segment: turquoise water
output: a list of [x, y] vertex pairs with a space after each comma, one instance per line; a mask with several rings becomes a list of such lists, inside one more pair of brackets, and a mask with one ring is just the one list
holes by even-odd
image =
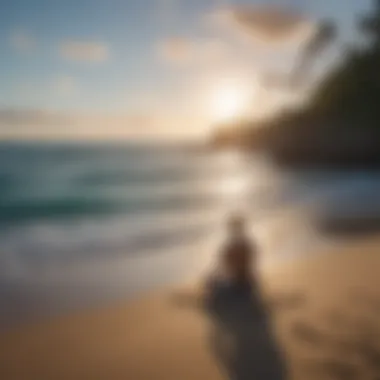
[[322, 244], [330, 244], [335, 240], [320, 229], [320, 220], [337, 216], [345, 218], [369, 216], [380, 216], [380, 175], [362, 172], [296, 172], [280, 170], [263, 157], [236, 153], [219, 153], [187, 146], [162, 145], [133, 145], [2, 143], [0, 149], [0, 315], [8, 320], [35, 313], [40, 314], [101, 302], [119, 297], [131, 296], [194, 276], [209, 266], [223, 231], [223, 221], [231, 211], [242, 210], [249, 217], [252, 233], [260, 243], [262, 265], [270, 265], [297, 254], [310, 254]]

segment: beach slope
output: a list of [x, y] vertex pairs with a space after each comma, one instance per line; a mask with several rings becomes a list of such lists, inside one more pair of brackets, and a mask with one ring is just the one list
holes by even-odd
[[[236, 361], [244, 354], [244, 360], [255, 363], [255, 350], [242, 351], [244, 338], [240, 341], [241, 345], [233, 345], [228, 348], [235, 358], [234, 364], [218, 353], [211, 339], [215, 330], [215, 320], [196, 302], [203, 296], [195, 289], [178, 289], [109, 308], [55, 319], [1, 333], [0, 342], [0, 379], [5, 380], [80, 380], [88, 379], [181, 380], [193, 379], [218, 380], [234, 373]], [[284, 264], [271, 269], [262, 275], [262, 293], [268, 312], [268, 324], [273, 331], [272, 339], [285, 364], [286, 369], [291, 379], [332, 378], [336, 379], [365, 378], [380, 376], [380, 264], [380, 242], [376, 240], [355, 243], [324, 253], [317, 257]], [[177, 302], [184, 293], [195, 302]], [[257, 348], [266, 343], [256, 336]], [[240, 373], [239, 380], [244, 378]]]

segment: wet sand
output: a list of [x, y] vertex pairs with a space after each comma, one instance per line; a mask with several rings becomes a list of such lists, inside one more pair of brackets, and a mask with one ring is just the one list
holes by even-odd
[[54, 319], [4, 332], [0, 337], [0, 380], [84, 380], [88, 379], [175, 380], [199, 379], [210, 380], [234, 377], [238, 380], [244, 380], [260, 374], [268, 379], [285, 378], [285, 373], [292, 379], [355, 379], [380, 378], [380, 239], [366, 239], [322, 254], [316, 257], [285, 263], [262, 274], [262, 299], [241, 298], [237, 301], [235, 296], [223, 295], [212, 302], [205, 303], [204, 293], [195, 287], [179, 288], [109, 308]]

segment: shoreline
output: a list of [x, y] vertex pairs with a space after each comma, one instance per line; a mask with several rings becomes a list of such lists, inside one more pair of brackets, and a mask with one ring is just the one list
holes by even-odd
[[[173, 301], [173, 296], [183, 294], [199, 296], [193, 285], [179, 285], [133, 301], [116, 303], [112, 306], [66, 316], [0, 333], [0, 377], [5, 380], [32, 379], [46, 380], [55, 379], [69, 380], [82, 379], [180, 379], [222, 379], [223, 367], [210, 350], [208, 338], [211, 321], [204, 311], [196, 307], [182, 307]], [[379, 238], [374, 238], [347, 244], [336, 251], [324, 252], [317, 256], [285, 263], [262, 275], [262, 290], [270, 311], [277, 343], [283, 352], [293, 379], [302, 379], [310, 368], [318, 368], [318, 372], [360, 370], [352, 367], [347, 356], [339, 353], [355, 331], [344, 326], [356, 325], [359, 335], [368, 328], [380, 334], [380, 326], [373, 308], [380, 304], [380, 280], [377, 275], [380, 264]], [[360, 346], [353, 337], [351, 343], [360, 354]], [[322, 352], [329, 354], [334, 351], [329, 358], [320, 358]]]
[[[0, 334], [57, 320], [76, 315], [96, 313], [103, 310], [112, 309], [118, 305], [129, 306], [146, 299], [151, 299], [153, 295], [158, 296], [176, 291], [180, 288], [191, 288], [207, 275], [213, 264], [213, 255], [206, 254], [208, 245], [211, 251], [215, 251], [217, 238], [200, 247], [201, 254], [190, 253], [196, 248], [188, 249], [189, 256], [193, 257], [187, 262], [192, 263], [198, 260], [202, 264], [193, 265], [192, 271], [186, 272], [182, 270], [167, 277], [166, 281], [157, 282], [155, 286], [137, 286], [133, 289], [124, 289], [123, 283], [119, 291], [116, 290], [115, 286], [101, 281], [97, 284], [93, 283], [81, 290], [77, 301], [68, 299], [70, 286], [65, 278], [66, 287], [62, 290], [53, 283], [52, 289], [47, 289], [50, 279], [45, 285], [42, 281], [40, 286], [33, 285], [30, 289], [34, 290], [29, 294], [28, 284], [26, 283], [15, 289], [14, 299], [12, 290], [7, 293], [4, 288], [4, 295], [9, 294], [8, 301], [4, 298], [2, 315], [0, 321]], [[276, 270], [299, 262], [317, 259], [322, 255], [330, 254], [331, 250], [335, 252], [343, 245], [348, 244], [337, 240], [313, 239], [308, 241], [315, 247], [306, 253], [298, 245], [293, 253], [288, 252], [268, 254], [273, 247], [269, 245], [262, 250], [262, 255], [259, 260], [260, 272], [269, 273]], [[130, 261], [129, 256], [123, 263], [111, 262], [107, 270], [114, 274], [112, 281], [119, 282], [121, 276], [126, 279], [130, 270], [125, 275], [125, 265]], [[157, 256], [151, 261], [144, 257], [142, 261], [155, 262], [155, 260], [162, 261], [162, 257]], [[95, 266], [95, 274], [103, 267]], [[10, 311], [4, 312], [9, 305]], [[117, 263], [121, 270], [116, 270]], [[148, 273], [152, 271], [151, 264]], [[96, 294], [104, 291], [103, 295]], [[52, 278], [53, 274], [50, 274], [48, 278]], [[180, 255], [176, 255], [177, 261]]]

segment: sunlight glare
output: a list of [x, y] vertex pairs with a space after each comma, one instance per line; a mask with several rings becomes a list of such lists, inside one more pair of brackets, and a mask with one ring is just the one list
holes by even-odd
[[249, 183], [248, 179], [242, 175], [238, 175], [236, 176], [232, 176], [223, 180], [220, 185], [221, 193], [227, 196], [238, 198], [242, 197], [243, 196], [247, 193], [248, 189]]
[[225, 205], [228, 205], [228, 209], [244, 209], [248, 197], [250, 192], [250, 178], [244, 170], [244, 164], [242, 160], [242, 156], [236, 152], [228, 152], [220, 156], [220, 164], [223, 169], [224, 173], [217, 186], [219, 194], [225, 201]]
[[249, 101], [250, 95], [247, 88], [241, 85], [235, 84], [223, 84], [217, 88], [212, 96], [212, 102], [211, 107], [212, 117], [215, 121], [220, 122], [225, 122], [243, 116], [244, 112]]

